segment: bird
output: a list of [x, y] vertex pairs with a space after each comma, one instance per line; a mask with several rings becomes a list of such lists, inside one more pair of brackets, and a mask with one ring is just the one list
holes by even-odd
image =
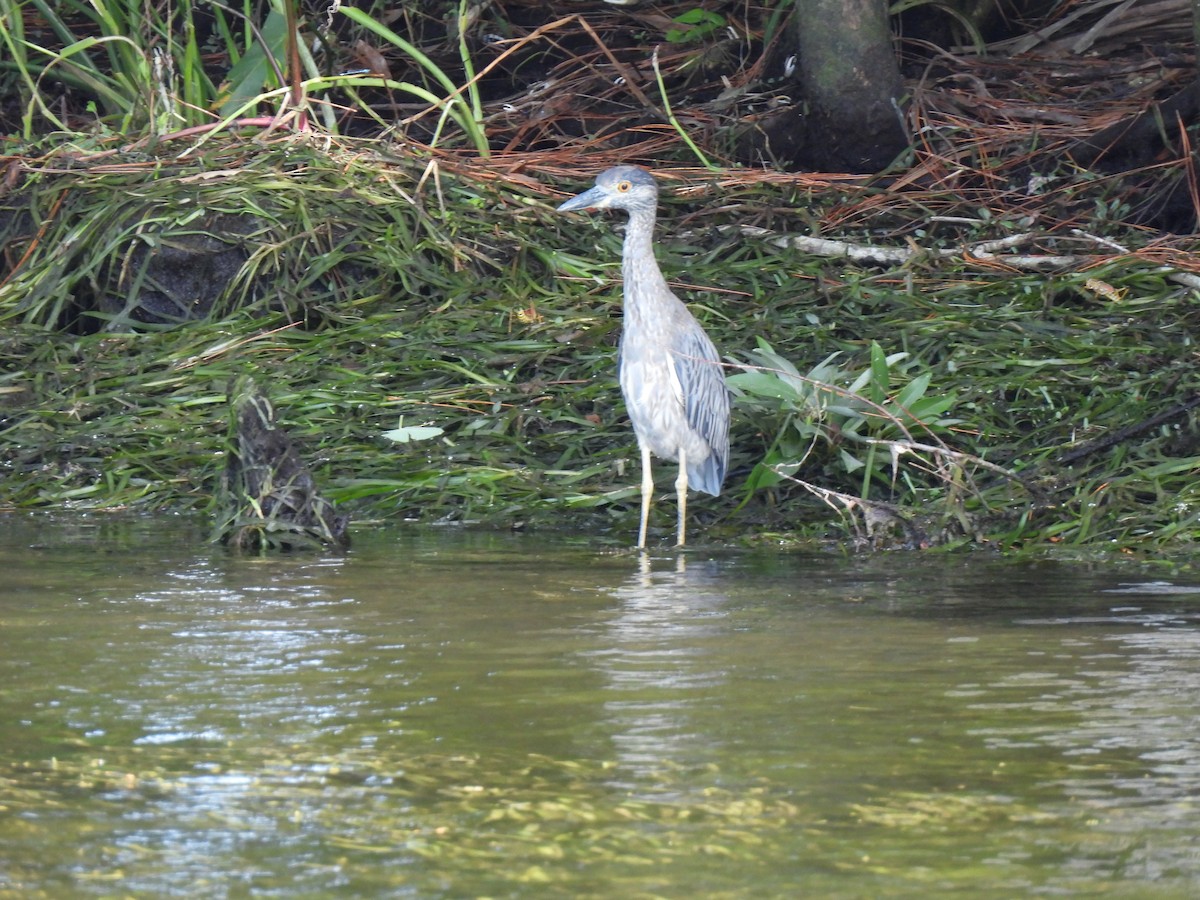
[[557, 206], [557, 212], [598, 209], [624, 210], [629, 214], [622, 252], [623, 324], [618, 351], [618, 379], [642, 458], [641, 515], [637, 548], [644, 551], [654, 486], [651, 470], [651, 455], [680, 464], [675, 486], [678, 500], [676, 547], [685, 546], [688, 487], [716, 496], [720, 494], [728, 463], [730, 410], [729, 393], [716, 347], [684, 303], [672, 292], [657, 262], [652, 244], [658, 205], [658, 186], [653, 174], [638, 166], [624, 165], [602, 171], [591, 188]]

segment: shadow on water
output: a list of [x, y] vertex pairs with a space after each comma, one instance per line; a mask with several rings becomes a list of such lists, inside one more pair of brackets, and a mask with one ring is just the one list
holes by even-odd
[[1195, 797], [1200, 790], [1200, 596], [1195, 585], [1157, 582], [1103, 567], [910, 554], [855, 558], [740, 551], [604, 555], [571, 538], [407, 531], [362, 533], [348, 555], [238, 559], [203, 544], [204, 534], [186, 521], [10, 517], [0, 523], [0, 896], [180, 896], [643, 897], [1192, 896], [1200, 883]]

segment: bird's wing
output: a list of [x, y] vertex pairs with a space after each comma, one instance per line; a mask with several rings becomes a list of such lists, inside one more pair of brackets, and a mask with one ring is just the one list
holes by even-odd
[[673, 357], [675, 372], [682, 388], [687, 421], [691, 427], [703, 437], [710, 447], [719, 469], [723, 474], [728, 454], [729, 394], [716, 348], [696, 322], [694, 327], [686, 330], [675, 342]]

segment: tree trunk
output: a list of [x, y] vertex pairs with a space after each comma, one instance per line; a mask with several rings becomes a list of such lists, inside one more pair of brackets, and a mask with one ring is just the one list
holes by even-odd
[[[782, 133], [773, 139], [775, 153], [800, 168], [863, 173], [881, 171], [909, 146], [909, 133], [900, 107], [903, 86], [893, 45], [885, 0], [796, 0], [792, 23], [800, 103], [790, 111]], [[779, 146], [780, 136], [791, 146]]]

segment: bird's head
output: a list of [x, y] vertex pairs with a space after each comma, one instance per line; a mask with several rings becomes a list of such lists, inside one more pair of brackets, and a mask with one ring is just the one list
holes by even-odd
[[658, 189], [655, 179], [644, 169], [634, 166], [617, 166], [609, 169], [599, 175], [594, 186], [588, 190], [566, 201], [557, 208], [558, 212], [589, 209], [603, 209], [607, 208], [622, 209], [632, 212], [640, 210], [654, 210], [657, 204]]

